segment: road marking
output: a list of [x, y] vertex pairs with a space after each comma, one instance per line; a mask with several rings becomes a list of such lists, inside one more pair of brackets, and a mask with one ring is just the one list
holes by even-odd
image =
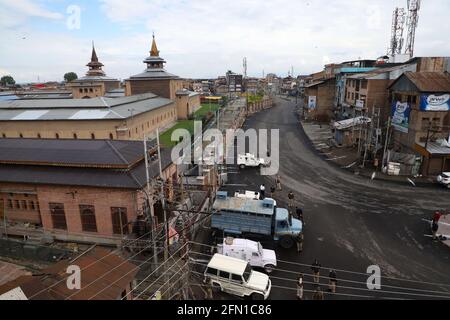
[[341, 159], [349, 157], [347, 156], [342, 156], [340, 157], [333, 158], [327, 159], [324, 160], [328, 161], [332, 161]]

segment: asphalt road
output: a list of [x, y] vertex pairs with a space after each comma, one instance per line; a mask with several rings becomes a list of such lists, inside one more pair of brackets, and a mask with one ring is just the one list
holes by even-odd
[[[450, 194], [448, 190], [437, 188], [415, 188], [407, 184], [401, 185], [358, 177], [336, 167], [324, 160], [311, 148], [295, 114], [295, 103], [276, 98], [277, 106], [257, 114], [248, 119], [243, 128], [268, 129], [280, 129], [280, 172], [284, 191], [276, 193], [275, 197], [280, 207], [287, 207], [287, 195], [290, 189], [295, 193], [297, 205], [303, 208], [305, 217], [305, 237], [303, 253], [276, 247], [277, 256], [280, 261], [277, 271], [271, 274], [273, 285], [271, 299], [295, 299], [295, 280], [299, 272], [304, 273], [306, 299], [311, 299], [312, 292], [316, 287], [312, 282], [310, 265], [315, 258], [323, 265], [321, 276], [328, 276], [329, 268], [337, 269], [338, 281], [337, 295], [326, 294], [325, 299], [372, 299], [376, 298], [425, 299], [450, 298], [450, 248], [423, 235], [430, 232], [422, 218], [429, 218], [436, 209], [450, 208]], [[265, 183], [268, 190], [274, 183], [274, 177], [261, 176], [258, 169], [245, 169], [229, 168], [229, 182], [225, 189], [232, 191], [237, 189], [258, 190], [261, 183]], [[380, 290], [369, 290], [366, 285], [367, 268], [372, 265], [380, 266], [382, 274]], [[321, 278], [321, 289], [327, 291], [327, 278]]]

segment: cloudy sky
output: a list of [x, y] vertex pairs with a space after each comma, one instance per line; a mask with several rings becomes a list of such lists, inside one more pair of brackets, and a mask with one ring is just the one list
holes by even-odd
[[[286, 76], [292, 65], [296, 74], [305, 74], [320, 71], [325, 63], [362, 58], [373, 59], [386, 53], [390, 34], [392, 11], [395, 6], [406, 6], [406, 0], [174, 0], [68, 0], [0, 0], [0, 75], [11, 74], [19, 82], [61, 80], [65, 72], [74, 71], [80, 76], [86, 72], [85, 64], [89, 61], [92, 40], [94, 41], [100, 60], [104, 63], [107, 74], [122, 79], [142, 71], [145, 67], [142, 61], [149, 53], [152, 32], [155, 32], [161, 56], [167, 60], [166, 70], [183, 77], [201, 78], [222, 75], [229, 69], [242, 73], [242, 58], [247, 57], [249, 75], [256, 76], [271, 72]], [[450, 56], [450, 25], [448, 21], [450, 0], [424, 0], [422, 6], [417, 36], [416, 56]]]

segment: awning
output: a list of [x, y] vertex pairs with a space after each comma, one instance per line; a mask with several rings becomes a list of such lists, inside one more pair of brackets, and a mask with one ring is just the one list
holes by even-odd
[[357, 117], [349, 119], [339, 121], [334, 123], [333, 126], [335, 129], [339, 130], [343, 130], [354, 127], [354, 126], [358, 126], [362, 124], [366, 124], [371, 123], [371, 119], [367, 117], [365, 117], [359, 116], [361, 117]]
[[[435, 142], [428, 142], [427, 144], [423, 143], [416, 143], [416, 151], [418, 151], [421, 155], [426, 156], [434, 156], [432, 155], [439, 156], [450, 156], [450, 143], [443, 139], [442, 140], [438, 140]], [[426, 149], [425, 147], [426, 144]]]

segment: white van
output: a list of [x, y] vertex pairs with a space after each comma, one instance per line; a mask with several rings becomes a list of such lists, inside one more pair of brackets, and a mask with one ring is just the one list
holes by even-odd
[[223, 244], [219, 244], [217, 252], [224, 255], [236, 258], [247, 261], [253, 267], [257, 267], [264, 268], [267, 273], [269, 273], [273, 271], [277, 265], [276, 252], [273, 250], [264, 249], [260, 243], [251, 240], [245, 239], [240, 239], [229, 237], [224, 239]]
[[247, 153], [245, 154], [241, 154], [237, 156], [237, 164], [241, 169], [245, 169], [247, 167], [255, 167], [266, 166], [270, 166], [270, 161], [266, 160], [263, 158], [259, 158], [254, 155], [254, 154]]
[[265, 300], [269, 297], [271, 289], [271, 281], [267, 275], [253, 270], [248, 262], [243, 260], [219, 254], [215, 254], [208, 264], [208, 265], [204, 273], [205, 281], [210, 283], [214, 287], [224, 292], [241, 297], [250, 297], [254, 300]]

